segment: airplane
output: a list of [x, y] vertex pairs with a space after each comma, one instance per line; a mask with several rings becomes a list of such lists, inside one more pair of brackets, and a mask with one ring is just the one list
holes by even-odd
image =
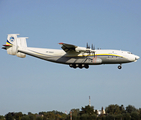
[[80, 68], [80, 69], [84, 68], [88, 69], [89, 67], [89, 65], [93, 65], [110, 64], [119, 64], [118, 69], [120, 69], [122, 68], [122, 64], [126, 63], [135, 62], [140, 58], [139, 56], [135, 55], [128, 51], [114, 50], [106, 49], [108, 50], [99, 49], [95, 49], [95, 48], [92, 43], [91, 49], [87, 42], [87, 44], [86, 47], [81, 47], [70, 44], [62, 43], [58, 43], [63, 47], [60, 47], [64, 50], [52, 49], [41, 48], [27, 47], [26, 39], [29, 37], [16, 37], [20, 34], [8, 34], [6, 43], [2, 48], [8, 51], [6, 52], [11, 55], [16, 55], [17, 57], [24, 58], [28, 55], [38, 58], [48, 61], [57, 63], [66, 64], [70, 66], [72, 68]]

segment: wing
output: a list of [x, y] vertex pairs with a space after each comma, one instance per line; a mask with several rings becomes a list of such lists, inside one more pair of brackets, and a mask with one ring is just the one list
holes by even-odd
[[76, 51], [74, 50], [78, 47], [77, 46], [69, 44], [63, 43], [58, 43], [63, 46], [61, 47], [65, 52], [74, 51]]
[[89, 52], [93, 53], [96, 51], [89, 48], [81, 47], [69, 44], [63, 43], [58, 43], [63, 46], [61, 48], [66, 52], [70, 52], [71, 51], [79, 53], [77, 52], [91, 53]]

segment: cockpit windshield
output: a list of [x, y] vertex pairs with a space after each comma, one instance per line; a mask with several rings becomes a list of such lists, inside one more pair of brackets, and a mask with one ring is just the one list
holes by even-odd
[[129, 54], [133, 54], [131, 52], [127, 52]]

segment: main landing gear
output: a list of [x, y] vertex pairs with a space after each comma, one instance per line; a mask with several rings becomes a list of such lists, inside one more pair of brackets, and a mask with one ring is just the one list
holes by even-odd
[[[70, 67], [76, 69], [76, 68], [80, 68], [80, 69], [84, 68], [88, 69], [89, 67], [89, 65], [87, 64], [69, 64]], [[122, 69], [122, 65], [120, 64], [118, 67], [118, 69]]]
[[118, 69], [121, 69], [122, 67], [121, 63], [118, 67]]
[[70, 67], [76, 69], [77, 67], [81, 69], [84, 68], [88, 69], [89, 67], [89, 65], [87, 64], [69, 64]]

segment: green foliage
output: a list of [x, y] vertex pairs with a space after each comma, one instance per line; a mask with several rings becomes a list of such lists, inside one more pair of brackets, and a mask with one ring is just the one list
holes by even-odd
[[119, 115], [115, 115], [115, 120], [120, 120], [124, 117], [123, 116], [122, 114], [117, 114]]
[[114, 105], [109, 105], [108, 108], [107, 106], [105, 110], [107, 114], [111, 114], [111, 115], [115, 114], [114, 115], [125, 113], [125, 110], [123, 105], [120, 106], [116, 104]]
[[139, 114], [141, 114], [141, 108], [139, 108]]
[[87, 120], [87, 119], [89, 115], [90, 114], [85, 113], [87, 114], [82, 114], [80, 118], [82, 120]]
[[24, 116], [20, 119], [23, 120], [30, 120], [29, 116]]
[[23, 115], [22, 112], [17, 112], [19, 113], [14, 113], [14, 119], [18, 120], [22, 120], [21, 119]]
[[82, 106], [81, 110], [81, 114], [86, 114], [91, 115], [95, 114], [94, 111], [94, 107], [92, 106], [88, 106], [90, 105], [84, 107], [86, 108], [83, 108]]
[[28, 115], [30, 120], [35, 120], [35, 115], [34, 114], [30, 114]]
[[35, 118], [37, 119], [35, 120], [43, 120], [43, 117], [39, 116]]
[[72, 115], [72, 120], [78, 120], [80, 118], [78, 116], [74, 115]]
[[97, 115], [98, 115], [98, 111], [96, 110], [93, 112]]
[[51, 120], [55, 119], [55, 113], [53, 112], [49, 112], [45, 113], [44, 117], [49, 120]]
[[[90, 105], [81, 108], [81, 112], [79, 109], [72, 109], [72, 120], [141, 120], [141, 108], [137, 109], [133, 106], [132, 105], [128, 105], [126, 108], [126, 111], [123, 105], [120, 106], [116, 104], [114, 105], [110, 105], [104, 110], [106, 110], [106, 114], [97, 115], [97, 110], [94, 111], [94, 107], [88, 106]], [[34, 114], [30, 112], [28, 112], [28, 115], [24, 114], [21, 113], [23, 112], [16, 112], [18, 113], [10, 112], [4, 116], [0, 116], [0, 120], [70, 120], [70, 114], [67, 115], [67, 114], [57, 111], [50, 111], [48, 112], [39, 112], [39, 114]]]
[[8, 120], [14, 120], [13, 113], [10, 113], [9, 111], [9, 113], [5, 115], [5, 119]]
[[13, 112], [11, 113], [9, 113], [5, 115], [6, 120], [21, 120], [22, 116], [23, 116], [22, 112], [15, 113]]
[[107, 117], [106, 115], [106, 120], [115, 120], [115, 115], [108, 115]]
[[73, 109], [71, 110], [73, 115], [74, 116], [75, 116], [79, 115], [80, 111], [79, 109]]
[[130, 120], [131, 118], [130, 114], [128, 113], [124, 113], [123, 116], [123, 120]]
[[90, 120], [97, 120], [97, 116], [98, 115], [94, 114], [90, 116]]
[[30, 112], [28, 112], [28, 115], [32, 115], [32, 113]]
[[131, 120], [140, 120], [139, 115], [137, 112], [132, 112], [131, 115]]
[[141, 120], [141, 108], [139, 108], [139, 116], [140, 120]]
[[119, 106], [121, 113], [121, 114], [126, 113], [125, 109], [123, 105], [122, 105], [120, 106]]
[[0, 120], [4, 120], [5, 119], [4, 116], [0, 115]]
[[106, 120], [106, 116], [103, 115], [98, 117], [97, 118], [96, 120]]
[[130, 105], [129, 104], [126, 108], [126, 112], [130, 113], [134, 112], [138, 112], [138, 111], [134, 106]]

